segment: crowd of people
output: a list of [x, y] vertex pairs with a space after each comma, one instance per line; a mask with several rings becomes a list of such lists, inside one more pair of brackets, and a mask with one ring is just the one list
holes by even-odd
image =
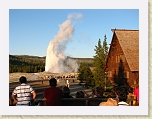
[[[30, 85], [26, 84], [27, 80], [25, 76], [21, 76], [19, 79], [20, 85], [16, 87], [12, 93], [11, 97], [12, 97], [10, 101], [10, 105], [23, 106], [29, 106], [34, 105], [33, 103], [36, 98], [36, 92]], [[49, 81], [49, 86], [51, 87], [46, 88], [43, 93], [43, 100], [45, 101], [45, 105], [48, 106], [61, 106], [61, 102], [62, 98], [75, 98], [70, 95], [70, 89], [69, 85], [64, 86], [63, 89], [58, 88], [57, 85], [57, 81], [55, 78], [51, 78]], [[106, 102], [102, 102], [98, 105], [101, 106], [128, 106], [132, 105], [130, 102], [127, 102], [128, 99], [133, 96], [136, 101], [135, 101], [136, 103], [134, 105], [139, 105], [139, 85], [137, 85], [135, 89], [126, 90], [126, 88], [121, 86], [114, 88], [113, 92], [115, 96], [116, 97], [109, 97], [107, 101]], [[94, 90], [93, 88], [91, 94], [89, 94], [85, 91], [84, 90], [76, 92], [75, 97], [76, 98], [104, 98], [104, 88], [100, 87], [96, 87]]]

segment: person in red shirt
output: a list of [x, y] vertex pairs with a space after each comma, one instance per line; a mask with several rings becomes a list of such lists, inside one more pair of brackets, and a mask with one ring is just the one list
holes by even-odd
[[134, 92], [134, 100], [135, 100], [134, 104], [135, 106], [139, 106], [139, 76], [136, 80], [136, 82]]
[[51, 78], [49, 81], [50, 87], [45, 89], [44, 92], [43, 97], [44, 95], [44, 100], [46, 100], [46, 106], [60, 106], [61, 104], [62, 94], [62, 90], [55, 86], [57, 86], [57, 80], [55, 78]]
[[139, 106], [139, 86], [138, 84], [134, 90], [134, 94], [136, 102], [136, 106]]

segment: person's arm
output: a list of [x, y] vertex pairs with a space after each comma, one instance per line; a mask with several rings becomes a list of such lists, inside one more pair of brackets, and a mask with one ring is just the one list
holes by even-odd
[[84, 93], [87, 97], [88, 99], [91, 95], [92, 98], [94, 98], [94, 94], [93, 93], [89, 95], [88, 93], [83, 90]]
[[96, 95], [92, 92], [93, 93], [89, 95], [93, 98], [96, 97], [93, 95]]
[[12, 94], [12, 99], [13, 99], [16, 104], [18, 101], [16, 97], [16, 95]]
[[32, 92], [33, 98], [34, 101], [36, 98], [36, 92], [34, 91]]
[[32, 100], [33, 102], [36, 98], [36, 93], [34, 89], [30, 86], [29, 89], [32, 94]]
[[47, 100], [44, 96], [43, 100]]

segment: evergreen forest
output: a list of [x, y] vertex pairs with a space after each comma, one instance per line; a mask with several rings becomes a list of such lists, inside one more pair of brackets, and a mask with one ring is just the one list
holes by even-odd
[[[9, 73], [19, 72], [26, 73], [34, 73], [41, 72], [45, 71], [45, 61], [46, 57], [45, 56], [43, 57], [34, 56], [24, 55], [9, 55]], [[91, 68], [93, 65], [93, 58], [70, 58], [75, 60], [79, 63], [77, 64], [83, 63], [87, 63]]]

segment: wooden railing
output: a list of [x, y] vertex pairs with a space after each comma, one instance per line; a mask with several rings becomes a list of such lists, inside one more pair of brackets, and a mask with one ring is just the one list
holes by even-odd
[[[98, 105], [102, 102], [105, 102], [109, 99], [107, 98], [62, 98], [61, 102], [61, 106], [100, 106]], [[40, 106], [45, 106], [45, 101], [43, 100], [37, 100], [36, 104], [37, 102], [39, 105]]]
[[[108, 98], [62, 98], [61, 102], [61, 106], [100, 106], [98, 105], [102, 102], [107, 102]], [[45, 100], [41, 99], [37, 99], [34, 103], [33, 106], [38, 106], [36, 105], [41, 106], [45, 106], [46, 104]], [[133, 100], [129, 100], [131, 101], [130, 104], [131, 106], [135, 105], [133, 103]], [[16, 106], [11, 104], [10, 104], [10, 106]], [[114, 98], [112, 98], [116, 100], [118, 99]]]
[[106, 102], [108, 98], [72, 98], [74, 99], [70, 98], [63, 98], [61, 102], [61, 105], [64, 106], [100, 106], [98, 105], [102, 102]]

